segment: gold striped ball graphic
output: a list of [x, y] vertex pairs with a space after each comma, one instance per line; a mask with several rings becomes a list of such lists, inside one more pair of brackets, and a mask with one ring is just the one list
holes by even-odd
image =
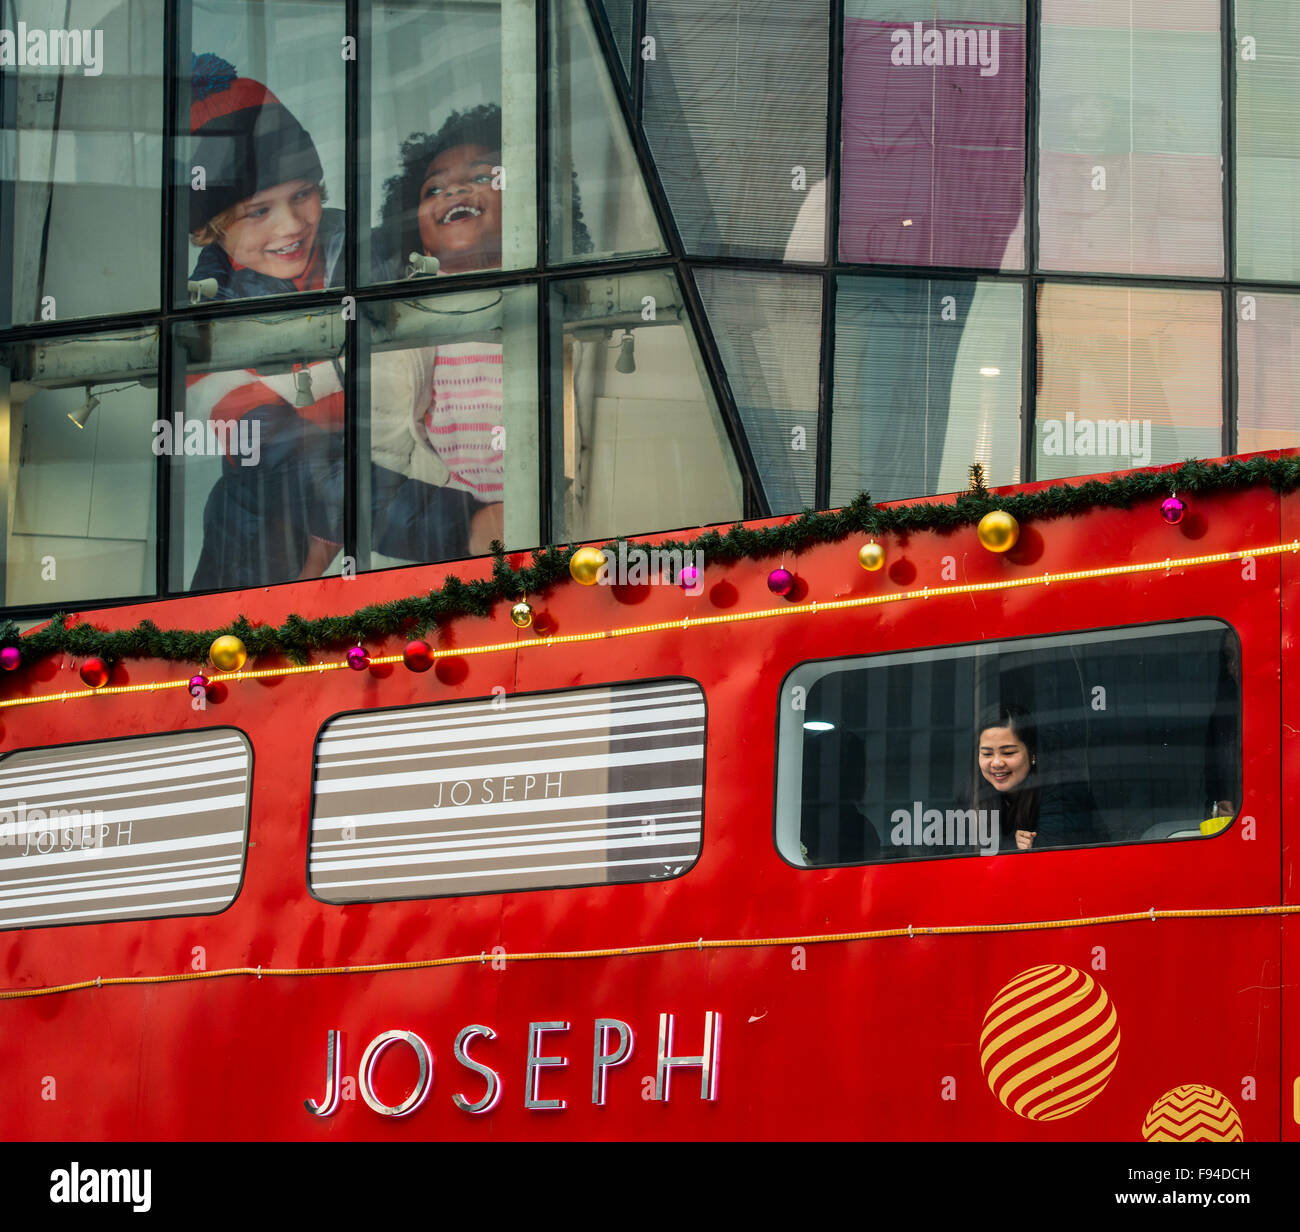
[[1143, 1139], [1154, 1142], [1244, 1142], [1244, 1133], [1239, 1114], [1229, 1099], [1215, 1088], [1202, 1084], [1180, 1085], [1165, 1093], [1149, 1110], [1142, 1127]]
[[1056, 1121], [1078, 1112], [1102, 1092], [1116, 1064], [1121, 1036], [1116, 1013], [1105, 990], [1087, 974], [1064, 964], [1036, 966], [1020, 973], [1000, 990], [985, 1015], [980, 1040], [980, 1064], [994, 1096], [1013, 1113], [1034, 1121]]

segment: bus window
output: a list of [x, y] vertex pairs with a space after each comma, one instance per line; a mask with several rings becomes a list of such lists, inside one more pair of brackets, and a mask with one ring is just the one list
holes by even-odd
[[1220, 622], [1202, 621], [1086, 632], [801, 664], [784, 681], [777, 760], [776, 843], [786, 860], [803, 867], [960, 855], [983, 855], [1212, 835], [1226, 828], [1241, 804], [1241, 659], [1237, 636]]
[[252, 756], [246, 738], [231, 728], [164, 734], [15, 752], [0, 759], [0, 929], [212, 914], [228, 908], [239, 890], [247, 844]]
[[349, 714], [332, 719], [323, 726], [316, 742], [308, 878], [311, 893], [327, 902], [346, 903], [669, 879], [691, 868], [700, 850], [706, 713], [703, 692], [693, 681], [661, 681]]

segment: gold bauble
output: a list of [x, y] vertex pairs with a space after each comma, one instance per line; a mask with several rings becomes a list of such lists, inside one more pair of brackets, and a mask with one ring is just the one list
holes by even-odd
[[858, 555], [859, 563], [865, 570], [876, 571], [883, 567], [885, 556], [883, 546], [871, 541], [860, 549]]
[[1014, 517], [1004, 511], [998, 510], [986, 514], [981, 520], [977, 529], [978, 538], [983, 547], [993, 552], [1001, 553], [1012, 549], [1018, 540], [1020, 529], [1018, 523]]
[[519, 628], [527, 628], [533, 621], [533, 609], [527, 602], [521, 601], [511, 606], [510, 617], [514, 625]]
[[585, 586], [593, 585], [597, 582], [599, 572], [606, 563], [605, 555], [600, 549], [585, 547], [578, 550], [570, 559], [569, 566], [572, 577], [579, 583]]
[[243, 666], [247, 657], [247, 650], [242, 640], [233, 635], [224, 635], [213, 641], [208, 654], [212, 663], [218, 670], [225, 672], [239, 671]]

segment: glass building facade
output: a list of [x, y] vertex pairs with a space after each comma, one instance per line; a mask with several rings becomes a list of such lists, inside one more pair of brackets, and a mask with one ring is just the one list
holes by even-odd
[[782, 0], [10, 0], [0, 15], [0, 605], [34, 617], [64, 606], [239, 588], [484, 554], [495, 539], [515, 550], [841, 505], [864, 490], [882, 501], [961, 490], [976, 460], [997, 485], [1300, 444], [1300, 8], [1267, 0]]

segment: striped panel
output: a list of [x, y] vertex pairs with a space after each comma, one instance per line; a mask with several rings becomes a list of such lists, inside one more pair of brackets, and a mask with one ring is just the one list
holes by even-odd
[[0, 929], [216, 913], [231, 904], [238, 890], [246, 848], [251, 764], [249, 745], [238, 732], [223, 730], [178, 733], [17, 752], [0, 759]]
[[683, 873], [698, 856], [701, 830], [706, 706], [701, 689], [693, 682], [669, 681], [347, 715], [326, 723], [317, 742], [309, 857], [309, 883], [314, 894], [330, 902], [355, 902], [663, 879]]

